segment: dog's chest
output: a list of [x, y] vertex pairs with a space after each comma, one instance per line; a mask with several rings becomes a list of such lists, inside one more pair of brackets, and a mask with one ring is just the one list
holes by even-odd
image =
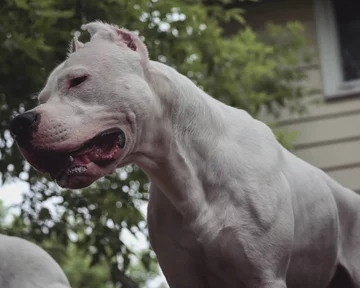
[[[194, 275], [202, 278], [202, 286], [198, 288], [234, 287], [235, 282], [237, 287], [241, 288], [235, 277], [236, 273], [226, 260], [222, 252], [224, 246], [220, 240], [214, 240], [211, 242], [204, 242], [197, 238], [192, 230], [181, 222], [179, 218], [171, 217], [171, 214], [166, 214], [161, 221], [154, 225], [149, 223], [149, 232], [151, 244], [159, 259], [165, 273], [168, 268], [163, 265], [170, 266], [178, 270], [178, 273], [186, 277], [190, 274], [188, 271], [181, 272], [181, 270], [191, 266], [196, 268], [192, 271]], [[165, 224], [168, 221], [170, 221], [169, 225]]]
[[[181, 272], [181, 269], [186, 269], [186, 266], [191, 267], [195, 267], [194, 275], [201, 275], [204, 282], [204, 288], [231, 287], [236, 283], [236, 287], [240, 287], [236, 277], [236, 272], [227, 260], [228, 256], [232, 257], [233, 251], [226, 246], [230, 239], [233, 232], [231, 229], [225, 229], [220, 234], [212, 230], [218, 228], [205, 225], [200, 225], [208, 227], [203, 231], [197, 231], [170, 203], [165, 197], [160, 196], [149, 200], [148, 224], [150, 240], [152, 247], [160, 260], [160, 264], [165, 273], [169, 266], [177, 269], [179, 274], [187, 275], [188, 271]], [[177, 263], [188, 263], [182, 264], [177, 267]]]

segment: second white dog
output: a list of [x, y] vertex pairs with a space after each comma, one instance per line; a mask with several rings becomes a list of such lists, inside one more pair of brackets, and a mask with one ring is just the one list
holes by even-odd
[[0, 234], [0, 288], [70, 288], [70, 285], [65, 275], [58, 264], [53, 259], [53, 258], [42, 249], [34, 244], [22, 239], [16, 237], [12, 237]]

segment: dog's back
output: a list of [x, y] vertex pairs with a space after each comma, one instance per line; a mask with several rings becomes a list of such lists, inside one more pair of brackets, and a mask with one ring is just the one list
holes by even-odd
[[[333, 195], [336, 203], [339, 220], [339, 239], [338, 262], [337, 271], [343, 271], [343, 274], [349, 276], [352, 280], [353, 283], [360, 283], [360, 249], [359, 251], [360, 243], [360, 196], [349, 189], [344, 187], [329, 177], [328, 178], [328, 184], [331, 189]], [[353, 284], [354, 285], [348, 287], [359, 287]], [[344, 288], [348, 286], [340, 286]]]
[[288, 273], [289, 287], [297, 287], [296, 283], [291, 283], [291, 279], [298, 279], [299, 274], [310, 275], [312, 270], [324, 275], [334, 273], [338, 270], [345, 271], [355, 283], [360, 281], [359, 269], [360, 265], [360, 225], [360, 196], [354, 192], [342, 186], [322, 171], [291, 154], [286, 151], [284, 153], [288, 164], [284, 170], [291, 187], [294, 213], [298, 223], [295, 228], [294, 246]]

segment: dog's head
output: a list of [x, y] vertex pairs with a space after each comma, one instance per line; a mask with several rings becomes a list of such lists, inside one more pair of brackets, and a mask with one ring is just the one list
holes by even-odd
[[113, 173], [116, 167], [123, 165], [126, 157], [134, 147], [137, 135], [137, 125], [140, 120], [145, 121], [152, 94], [145, 75], [149, 61], [146, 47], [135, 34], [117, 27], [99, 22], [84, 25], [91, 35], [91, 41], [84, 44], [73, 38], [68, 58], [51, 73], [44, 88], [39, 95], [39, 105], [33, 109], [17, 116], [12, 120], [10, 129], [23, 155], [34, 168], [43, 173], [49, 174], [60, 186], [68, 188], [84, 188], [106, 174]]

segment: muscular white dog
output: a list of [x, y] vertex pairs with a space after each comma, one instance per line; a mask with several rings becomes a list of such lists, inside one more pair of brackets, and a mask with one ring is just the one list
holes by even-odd
[[51, 176], [60, 186], [70, 188], [84, 188], [106, 174], [112, 173], [119, 167], [133, 162], [142, 168], [151, 179], [150, 199], [148, 209], [148, 223], [151, 242], [170, 287], [175, 288], [201, 287], [291, 288], [360, 287], [360, 197], [328, 177], [325, 173], [294, 156], [279, 144], [268, 126], [252, 118], [247, 112], [227, 106], [206, 94], [187, 78], [168, 66], [148, 59], [147, 49], [137, 36], [129, 31], [99, 22], [85, 25], [92, 37], [90, 42], [84, 44], [74, 39], [69, 57], [53, 71], [39, 97], [40, 105], [12, 120], [11, 130], [25, 158], [38, 170]]
[[16, 237], [12, 237], [4, 235], [0, 235], [0, 288], [70, 288], [70, 285], [65, 275], [58, 264], [53, 259], [53, 258], [42, 249], [34, 244], [22, 239]]

